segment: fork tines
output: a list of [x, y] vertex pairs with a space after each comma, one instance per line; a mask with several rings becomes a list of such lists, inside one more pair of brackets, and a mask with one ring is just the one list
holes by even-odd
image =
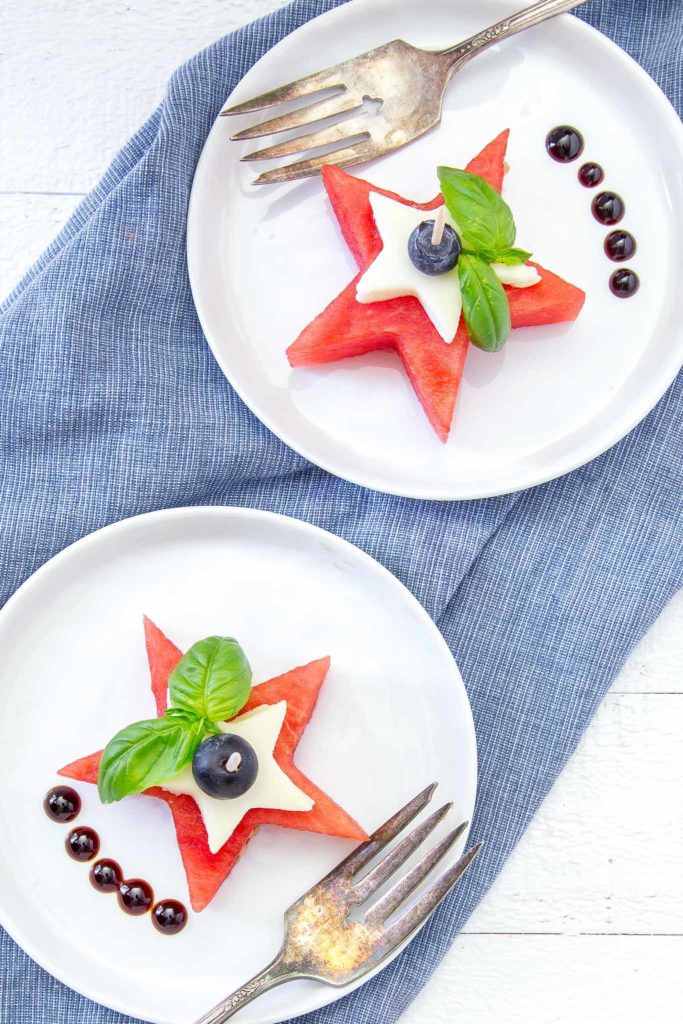
[[[344, 900], [350, 906], [363, 904], [377, 894], [381, 888], [422, 844], [452, 808], [451, 802], [442, 806], [414, 828], [362, 877], [358, 878], [363, 869], [415, 819], [430, 801], [436, 788], [435, 783], [425, 789], [380, 827], [320, 883], [321, 887], [342, 883], [344, 887]], [[468, 822], [462, 822], [445, 836], [439, 843], [371, 905], [361, 919], [368, 928], [383, 931], [382, 949], [391, 949], [405, 940], [422, 924], [448, 893], [479, 853], [482, 844], [477, 844], [466, 853], [427, 889], [412, 907], [406, 910], [395, 922], [385, 927], [387, 921], [411, 896], [456, 843], [466, 829]]]
[[[308, 76], [221, 111], [221, 116], [232, 116], [257, 111], [310, 96], [312, 101], [295, 109], [237, 132], [231, 136], [231, 141], [242, 141], [318, 125], [309, 132], [249, 153], [241, 157], [241, 161], [258, 161], [276, 159], [332, 147], [332, 151], [264, 172], [253, 183], [260, 184], [288, 181], [317, 174], [324, 164], [350, 165], [373, 156], [373, 144], [369, 128], [371, 120], [363, 109], [365, 100], [360, 93], [344, 84], [342, 67], [338, 66]], [[358, 112], [356, 116], [343, 117]]]

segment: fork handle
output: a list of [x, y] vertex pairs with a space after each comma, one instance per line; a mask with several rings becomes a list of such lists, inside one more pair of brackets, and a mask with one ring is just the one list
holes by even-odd
[[198, 1020], [195, 1024], [222, 1024], [231, 1018], [243, 1007], [266, 991], [293, 978], [297, 975], [284, 964], [281, 953], [271, 964], [240, 988], [224, 999]]
[[483, 30], [453, 47], [442, 51], [442, 55], [452, 58], [454, 67], [467, 61], [476, 54], [509, 37], [543, 22], [562, 13], [568, 12], [586, 2], [588, 0], [541, 0], [535, 4], [512, 15]]

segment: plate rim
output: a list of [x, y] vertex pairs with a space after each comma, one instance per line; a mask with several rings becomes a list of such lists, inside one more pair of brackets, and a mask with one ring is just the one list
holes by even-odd
[[[554, 457], [551, 463], [541, 470], [535, 465], [520, 467], [519, 480], [511, 487], [507, 484], [485, 487], [463, 485], [455, 479], [447, 486], [424, 484], [417, 486], [402, 486], [401, 481], [378, 480], [362, 461], [356, 461], [353, 472], [339, 470], [334, 456], [316, 450], [314, 441], [297, 437], [293, 444], [291, 432], [275, 423], [276, 419], [258, 399], [248, 398], [248, 387], [234, 375], [221, 351], [220, 332], [210, 331], [201, 298], [201, 277], [194, 254], [200, 251], [202, 234], [197, 214], [204, 177], [209, 164], [209, 140], [221, 123], [220, 114], [214, 121], [207, 135], [194, 173], [188, 206], [186, 237], [186, 257], [192, 297], [204, 337], [225, 378], [250, 411], [281, 441], [312, 464], [346, 482], [394, 496], [421, 500], [458, 501], [492, 498], [515, 493], [555, 480], [589, 463], [615, 446], [648, 416], [678, 376], [682, 364], [676, 353], [683, 353], [683, 322], [673, 334], [671, 365], [662, 362], [656, 372], [650, 375], [649, 384], [639, 390], [639, 400], [630, 402], [611, 419], [610, 426], [600, 428], [597, 442], [586, 439], [566, 453]], [[683, 123], [665, 93], [639, 63], [617, 44], [591, 25], [579, 18], [566, 13], [557, 17], [573, 25], [572, 31], [583, 33], [623, 66], [625, 73], [633, 77], [665, 120], [683, 160]], [[224, 101], [239, 100], [252, 71], [287, 45], [292, 36], [310, 30], [322, 21], [331, 30], [335, 20], [350, 11], [352, 16], [363, 17], [366, 9], [374, 7], [378, 0], [354, 0], [339, 5], [310, 19], [286, 35], [255, 62]], [[604, 414], [623, 388], [624, 382], [617, 392], [601, 409]]]
[[[115, 534], [124, 535], [142, 525], [154, 528], [155, 524], [207, 516], [230, 524], [241, 520], [289, 528], [306, 535], [316, 537], [327, 544], [331, 542], [361, 561], [369, 569], [401, 591], [417, 616], [452, 662], [459, 682], [460, 700], [464, 711], [461, 725], [468, 738], [470, 769], [474, 782], [471, 804], [470, 825], [474, 811], [478, 789], [478, 756], [476, 732], [468, 693], [458, 665], [445, 639], [435, 622], [418, 599], [401, 580], [380, 562], [358, 546], [324, 528], [294, 516], [246, 506], [199, 505], [159, 509], [124, 518], [98, 528], [63, 548], [40, 566], [23, 582], [0, 609], [0, 632], [4, 627], [5, 616], [30, 601], [45, 576], [70, 560], [75, 550], [79, 554]], [[7, 912], [0, 898], [0, 925], [25, 954], [57, 980], [90, 1001], [125, 1015], [130, 1015], [131, 1008], [115, 1001], [103, 1001], [90, 985], [75, 984], [68, 971], [55, 970], [49, 957], [38, 951], [32, 939], [27, 936], [20, 921]], [[362, 978], [346, 986], [338, 987], [318, 985], [322, 998], [314, 1000], [314, 1004], [297, 1012], [297, 1016], [315, 1011], [348, 995], [371, 979], [396, 958], [414, 937], [416, 932], [387, 959]], [[152, 1024], [169, 1024], [165, 1017], [145, 1018]], [[279, 1023], [289, 1018], [269, 1017], [271, 1021]]]

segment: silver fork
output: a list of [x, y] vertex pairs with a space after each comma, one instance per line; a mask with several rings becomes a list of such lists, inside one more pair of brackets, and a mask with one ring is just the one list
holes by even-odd
[[[292, 180], [317, 174], [324, 164], [350, 166], [390, 152], [420, 136], [440, 121], [444, 92], [452, 77], [475, 56], [504, 39], [579, 6], [588, 0], [542, 0], [532, 6], [500, 21], [452, 47], [439, 51], [426, 51], [397, 39], [322, 71], [305, 77], [223, 110], [221, 116], [249, 113], [310, 96], [313, 102], [238, 132], [231, 137], [235, 142], [312, 126], [307, 133], [247, 154], [242, 160], [271, 160], [326, 148], [327, 152], [312, 155], [307, 159], [266, 171], [253, 182], [258, 185]], [[374, 115], [365, 109], [379, 106]]]
[[196, 1024], [223, 1024], [244, 1006], [267, 990], [290, 980], [305, 978], [318, 980], [333, 986], [342, 986], [359, 979], [379, 965], [420, 927], [453, 887], [479, 852], [481, 844], [474, 846], [427, 889], [412, 906], [389, 924], [388, 919], [398, 910], [457, 841], [468, 824], [461, 823], [367, 909], [353, 913], [355, 908], [376, 896], [381, 886], [404, 864], [451, 809], [449, 802], [434, 812], [404, 838], [360, 879], [359, 874], [428, 804], [436, 788], [434, 783], [408, 803], [325, 877], [290, 907], [285, 913], [285, 936], [282, 948], [270, 965], [201, 1018]]

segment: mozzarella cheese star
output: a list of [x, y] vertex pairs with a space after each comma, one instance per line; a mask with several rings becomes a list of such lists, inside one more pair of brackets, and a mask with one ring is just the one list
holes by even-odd
[[[417, 269], [411, 261], [408, 250], [408, 240], [416, 227], [426, 219], [434, 216], [434, 211], [429, 214], [378, 192], [371, 192], [369, 198], [376, 226], [384, 247], [358, 281], [356, 287], [356, 298], [359, 303], [367, 304], [411, 295], [418, 299], [436, 329], [445, 342], [450, 344], [456, 336], [462, 311], [462, 301], [457, 267], [446, 273], [430, 276]], [[515, 287], [530, 287], [542, 279], [534, 267], [524, 265], [513, 267], [493, 263], [492, 268], [503, 284]], [[460, 235], [458, 226], [446, 209], [445, 221]]]
[[296, 786], [275, 760], [273, 753], [285, 719], [287, 702], [281, 701], [272, 705], [262, 705], [247, 713], [220, 726], [223, 732], [239, 736], [252, 745], [258, 758], [258, 772], [255, 782], [242, 796], [231, 799], [218, 799], [205, 793], [195, 782], [190, 763], [161, 787], [168, 792], [191, 796], [197, 804], [206, 829], [210, 853], [217, 853], [230, 837], [246, 813], [254, 808], [290, 811], [311, 811], [315, 802]]

